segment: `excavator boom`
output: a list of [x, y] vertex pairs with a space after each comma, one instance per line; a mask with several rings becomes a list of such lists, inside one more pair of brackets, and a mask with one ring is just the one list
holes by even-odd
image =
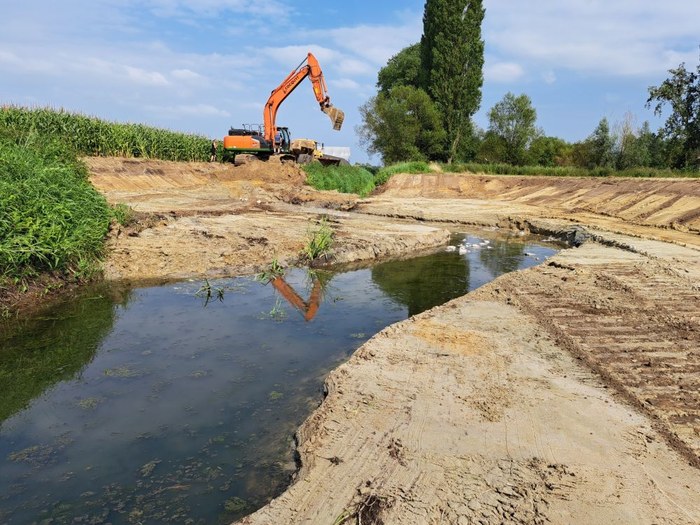
[[344, 112], [332, 106], [321, 68], [315, 56], [310, 51], [304, 61], [284, 79], [278, 87], [273, 90], [264, 107], [264, 138], [274, 144], [277, 130], [276, 125], [276, 116], [280, 105], [303, 80], [308, 76], [312, 84], [314, 95], [320, 106], [321, 111], [327, 114], [331, 120], [334, 130], [340, 130], [344, 120]]
[[[318, 62], [313, 53], [308, 53], [307, 57], [272, 91], [264, 107], [263, 114], [263, 130], [254, 130], [249, 126], [242, 129], [231, 128], [223, 143], [223, 159], [235, 163], [237, 155], [246, 154], [251, 154], [266, 161], [271, 155], [279, 153], [293, 157], [299, 162], [301, 158], [310, 157], [306, 155], [294, 154], [291, 148], [291, 137], [287, 128], [276, 126], [277, 111], [282, 103], [307, 76], [311, 81], [314, 95], [322, 111], [328, 115], [333, 125], [333, 129], [340, 130], [344, 120], [344, 112], [331, 104], [323, 74]], [[340, 160], [333, 159], [329, 156], [325, 156], [323, 160], [335, 163]]]

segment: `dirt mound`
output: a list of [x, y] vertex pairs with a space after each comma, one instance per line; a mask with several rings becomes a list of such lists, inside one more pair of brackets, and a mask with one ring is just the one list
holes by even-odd
[[225, 166], [233, 168], [220, 172], [224, 180], [258, 180], [275, 183], [283, 183], [297, 185], [303, 185], [306, 179], [306, 175], [301, 167], [293, 162], [281, 162], [279, 158], [273, 157], [267, 161], [258, 160], [253, 157], [247, 159], [244, 163], [234, 166], [230, 164]]
[[384, 188], [383, 196], [400, 197], [458, 198], [514, 201], [523, 204], [558, 210], [564, 213], [585, 212], [620, 218], [635, 224], [671, 228], [683, 231], [700, 232], [700, 179], [658, 179], [526, 177], [459, 174], [425, 174], [421, 175], [398, 175], [391, 178]]

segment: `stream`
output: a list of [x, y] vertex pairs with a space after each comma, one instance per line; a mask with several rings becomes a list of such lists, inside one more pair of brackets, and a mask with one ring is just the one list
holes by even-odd
[[323, 379], [368, 339], [387, 326], [467, 293], [504, 273], [539, 264], [562, 247], [555, 242], [486, 230], [453, 235], [454, 250], [349, 270], [315, 271], [291, 269], [277, 285], [258, 283], [253, 276], [130, 288], [117, 284], [96, 286], [0, 334], [0, 524], [50, 523], [123, 524], [149, 523], [224, 524], [249, 514], [286, 489], [295, 468], [293, 434], [322, 400]]

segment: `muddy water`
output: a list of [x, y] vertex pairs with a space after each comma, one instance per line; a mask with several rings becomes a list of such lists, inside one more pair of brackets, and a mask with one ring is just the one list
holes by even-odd
[[556, 246], [531, 239], [494, 237], [488, 242], [477, 236], [456, 235], [453, 244], [463, 249], [377, 265], [368, 269], [310, 274], [300, 269], [286, 273], [284, 289], [242, 278], [131, 289], [97, 287], [87, 292], [0, 338], [0, 523], [226, 523], [258, 508], [285, 488], [294, 469], [292, 435], [321, 399], [323, 378], [367, 339], [386, 326], [468, 292], [504, 272], [535, 265], [555, 252]]

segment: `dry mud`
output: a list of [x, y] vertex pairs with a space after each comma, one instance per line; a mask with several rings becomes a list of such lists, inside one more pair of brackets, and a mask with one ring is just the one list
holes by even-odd
[[182, 165], [113, 159], [91, 160], [92, 181], [112, 202], [126, 202], [141, 212], [141, 223], [114, 233], [107, 276], [132, 279], [235, 274], [251, 271], [275, 257], [293, 263], [310, 229], [321, 215], [327, 215], [337, 233], [336, 259], [346, 261], [398, 255], [445, 243], [448, 229], [470, 225], [507, 227], [557, 235], [575, 244], [536, 268], [504, 275], [476, 292], [381, 331], [327, 378], [327, 396], [296, 434], [301, 468], [287, 491], [241, 523], [297, 523], [700, 523], [700, 257], [698, 180], [658, 181], [427, 175], [394, 177], [384, 192], [367, 199], [310, 190], [294, 166], [258, 166]]

